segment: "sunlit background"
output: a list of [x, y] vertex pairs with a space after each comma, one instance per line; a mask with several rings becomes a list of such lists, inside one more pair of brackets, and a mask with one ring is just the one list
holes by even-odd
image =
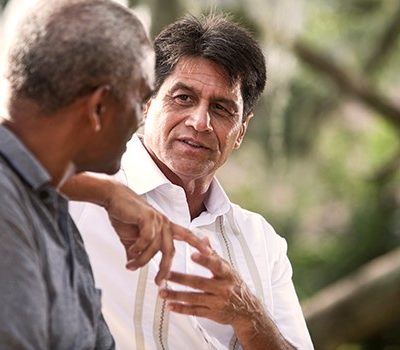
[[[164, 26], [188, 12], [197, 15], [210, 9], [227, 12], [250, 29], [262, 44], [268, 59], [268, 79], [267, 88], [258, 107], [243, 146], [221, 170], [219, 176], [232, 200], [251, 210], [261, 213], [289, 243], [289, 254], [294, 270], [294, 281], [303, 306], [316, 349], [354, 350], [359, 349], [400, 349], [400, 136], [400, 2], [395, 0], [253, 0], [239, 1], [151, 0], [130, 2], [130, 6], [136, 7], [153, 37]], [[34, 0], [3, 0], [0, 27], [0, 71], [4, 66], [7, 43], [17, 27], [18, 19]]]

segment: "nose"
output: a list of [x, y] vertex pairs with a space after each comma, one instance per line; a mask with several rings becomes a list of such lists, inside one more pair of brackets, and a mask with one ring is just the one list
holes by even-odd
[[208, 106], [204, 106], [200, 105], [191, 111], [185, 122], [185, 125], [194, 128], [196, 131], [201, 132], [208, 132], [213, 130], [211, 122], [211, 117], [208, 108]]

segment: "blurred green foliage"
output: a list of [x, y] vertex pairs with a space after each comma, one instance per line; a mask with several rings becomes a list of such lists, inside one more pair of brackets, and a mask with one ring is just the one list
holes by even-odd
[[7, 3], [9, 1], [5, 0], [0, 0], [0, 9], [4, 8], [4, 7]]

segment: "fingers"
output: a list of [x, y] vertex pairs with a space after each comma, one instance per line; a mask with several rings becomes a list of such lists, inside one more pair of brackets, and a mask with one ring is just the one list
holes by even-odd
[[129, 224], [124, 223], [114, 218], [110, 217], [109, 216], [112, 225], [118, 235], [120, 239], [121, 240], [130, 241], [128, 240], [136, 241], [139, 236], [140, 232], [138, 227], [137, 225]]
[[140, 232], [135, 244], [135, 245], [130, 248], [130, 253], [135, 254], [143, 251], [154, 242], [154, 240], [161, 239], [156, 235], [163, 227], [162, 223], [160, 223], [160, 218], [156, 215], [153, 217], [143, 221], [139, 227]]
[[216, 296], [209, 294], [197, 292], [187, 292], [177, 291], [169, 289], [161, 289], [159, 293], [160, 298], [168, 300], [168, 304], [175, 303], [173, 302], [195, 305], [200, 306], [204, 306], [205, 308], [214, 309], [218, 304], [219, 300]]
[[164, 230], [168, 229], [169, 222], [167, 218], [163, 215], [147, 204], [141, 207], [140, 219], [137, 219], [134, 225], [138, 227], [139, 233], [134, 245], [130, 249], [130, 254], [138, 254], [146, 250], [155, 240], [159, 242], [159, 246], [161, 246], [161, 235]]
[[159, 266], [159, 271], [155, 278], [155, 283], [160, 286], [161, 281], [167, 278], [168, 275], [171, 268], [172, 262], [173, 257], [175, 252], [175, 249], [171, 232], [168, 229], [168, 232], [163, 232], [161, 247], [162, 257]]
[[158, 244], [159, 248], [161, 247], [162, 235], [163, 231], [168, 230], [168, 220], [162, 215], [152, 209], [152, 215], [148, 215], [142, 219], [138, 225], [139, 233], [139, 237], [136, 239], [135, 244], [130, 247], [129, 253], [133, 255], [137, 255], [141, 254], [148, 249], [148, 248], [156, 243]]
[[209, 307], [215, 304], [218, 299], [213, 295], [201, 292], [191, 292], [177, 291], [169, 289], [161, 289], [159, 293], [160, 297], [169, 301], [175, 301], [182, 302], [202, 306]]
[[210, 309], [204, 306], [193, 305], [189, 305], [180, 303], [168, 303], [167, 308], [171, 311], [182, 314], [195, 316], [200, 317], [208, 318], [212, 319], [210, 315]]
[[184, 228], [181, 226], [171, 223], [173, 232], [173, 238], [177, 240], [184, 241], [191, 245], [192, 247], [196, 248], [200, 252], [205, 255], [210, 255], [212, 252], [209, 241], [207, 237], [200, 238], [198, 237], [189, 230]]
[[149, 243], [151, 244], [144, 249], [146, 250], [140, 251], [138, 252], [136, 248], [136, 242], [128, 251], [128, 256], [132, 258], [131, 259], [126, 265], [126, 269], [127, 268], [131, 270], [135, 270], [143, 266], [149, 262], [158, 251], [159, 249], [159, 243], [156, 239]]
[[174, 239], [185, 241], [197, 249], [201, 252], [206, 255], [211, 254], [211, 249], [209, 246], [209, 242], [207, 238], [200, 238], [195, 235], [190, 231], [186, 229], [181, 226], [168, 222], [168, 228], [162, 232], [162, 242], [161, 246], [162, 256], [160, 263], [160, 268], [155, 278], [156, 285], [160, 285], [161, 281], [167, 278], [172, 264], [172, 261], [175, 251], [173, 240]]
[[167, 307], [170, 311], [188, 315], [192, 315], [196, 316], [207, 317], [210, 313], [210, 307], [218, 302], [218, 298], [212, 295], [199, 292], [188, 292], [176, 291], [168, 289], [160, 289], [159, 296], [163, 299], [168, 300]]
[[129, 254], [129, 249], [135, 242], [134, 240], [130, 240], [120, 239], [120, 240], [123, 245], [125, 249], [126, 257], [127, 261], [134, 259], [134, 256], [133, 256]]
[[208, 255], [203, 255], [199, 253], [193, 253], [192, 256], [192, 260], [202, 266], [208, 269], [212, 272], [215, 277], [220, 278], [225, 278], [231, 274], [232, 270], [231, 266], [222, 258], [216, 254]]
[[134, 270], [143, 266], [150, 261], [156, 253], [160, 250], [162, 254], [159, 267], [159, 270], [155, 278], [155, 282], [159, 285], [163, 279], [166, 279], [170, 270], [175, 250], [173, 242], [173, 235], [171, 231], [171, 223], [163, 216], [159, 215], [157, 225], [152, 224], [145, 233], [143, 227], [140, 238], [136, 240], [135, 244], [130, 247], [128, 255], [133, 259], [127, 263], [127, 268]]
[[223, 287], [220, 282], [215, 280], [204, 277], [176, 272], [171, 271], [168, 277], [168, 281], [169, 281], [190, 287], [194, 289], [200, 290], [204, 292], [212, 294], [216, 294], [220, 292]]

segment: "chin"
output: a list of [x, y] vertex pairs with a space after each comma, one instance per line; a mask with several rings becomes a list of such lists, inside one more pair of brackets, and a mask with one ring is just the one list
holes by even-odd
[[183, 181], [192, 181], [192, 180], [208, 178], [209, 175], [212, 175], [208, 172], [197, 170], [180, 169], [176, 169], [172, 171], [172, 172]]
[[173, 172], [181, 174], [190, 177], [195, 177], [193, 178], [199, 177], [206, 176], [211, 173], [215, 172], [214, 167], [214, 163], [209, 161], [209, 162], [186, 161], [184, 162], [178, 162], [172, 165], [170, 168]]
[[99, 173], [103, 173], [109, 175], [113, 175], [119, 171], [120, 170], [121, 162], [119, 158], [118, 161], [111, 162], [98, 164], [94, 164], [87, 166], [80, 167], [77, 171], [78, 172], [83, 172], [85, 171]]
[[99, 171], [109, 175], [113, 175], [117, 173], [120, 169], [121, 165], [120, 159], [119, 161], [112, 164], [108, 167], [106, 167], [101, 171]]

